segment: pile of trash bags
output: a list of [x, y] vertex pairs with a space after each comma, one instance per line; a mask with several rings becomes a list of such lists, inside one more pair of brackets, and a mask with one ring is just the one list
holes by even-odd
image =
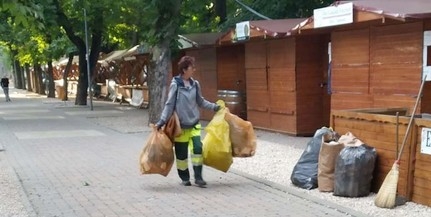
[[349, 132], [341, 136], [330, 128], [324, 127], [316, 131], [313, 137], [308, 143], [306, 148], [295, 166], [291, 175], [291, 180], [294, 185], [301, 188], [310, 190], [316, 188], [323, 192], [333, 192], [334, 196], [355, 197], [367, 196], [370, 192], [371, 185], [377, 154], [375, 148], [369, 146], [361, 141]]

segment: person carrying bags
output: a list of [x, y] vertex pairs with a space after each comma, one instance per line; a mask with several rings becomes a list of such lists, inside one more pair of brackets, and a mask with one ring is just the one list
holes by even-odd
[[167, 101], [162, 112], [160, 119], [156, 124], [157, 130], [161, 130], [175, 110], [178, 116], [182, 131], [180, 135], [174, 138], [174, 143], [177, 169], [179, 176], [182, 180], [181, 184], [185, 186], [191, 186], [190, 177], [188, 166], [188, 150], [190, 145], [192, 163], [194, 172], [195, 184], [203, 188], [207, 183], [203, 180], [202, 171], [203, 160], [202, 155], [201, 128], [199, 107], [210, 110], [216, 111], [220, 110], [220, 106], [214, 103], [208, 101], [203, 98], [199, 82], [192, 78], [195, 68], [195, 59], [190, 56], [183, 56], [178, 63], [179, 75], [174, 77], [173, 78], [171, 83]]

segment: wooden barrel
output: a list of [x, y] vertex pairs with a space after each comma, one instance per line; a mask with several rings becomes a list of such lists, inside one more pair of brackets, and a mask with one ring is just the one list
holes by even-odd
[[224, 101], [226, 105], [229, 109], [231, 113], [236, 115], [240, 117], [245, 120], [247, 119], [246, 104], [246, 99], [245, 94], [239, 91], [229, 90], [218, 90], [218, 99], [220, 99]]

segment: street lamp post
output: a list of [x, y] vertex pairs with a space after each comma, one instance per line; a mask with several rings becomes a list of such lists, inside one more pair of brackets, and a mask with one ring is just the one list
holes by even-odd
[[87, 73], [88, 84], [89, 92], [90, 109], [93, 110], [92, 91], [91, 83], [90, 66], [89, 52], [88, 41], [87, 23], [86, 13], [86, 9], [84, 7], [84, 13], [85, 31], [85, 35], [86, 53]]

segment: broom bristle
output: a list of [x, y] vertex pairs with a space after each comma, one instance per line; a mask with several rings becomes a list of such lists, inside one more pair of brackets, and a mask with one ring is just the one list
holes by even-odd
[[391, 208], [395, 207], [396, 200], [397, 186], [399, 174], [399, 166], [397, 162], [395, 162], [392, 167], [392, 168], [385, 178], [383, 182], [381, 187], [378, 192], [374, 202], [377, 207], [384, 208]]

